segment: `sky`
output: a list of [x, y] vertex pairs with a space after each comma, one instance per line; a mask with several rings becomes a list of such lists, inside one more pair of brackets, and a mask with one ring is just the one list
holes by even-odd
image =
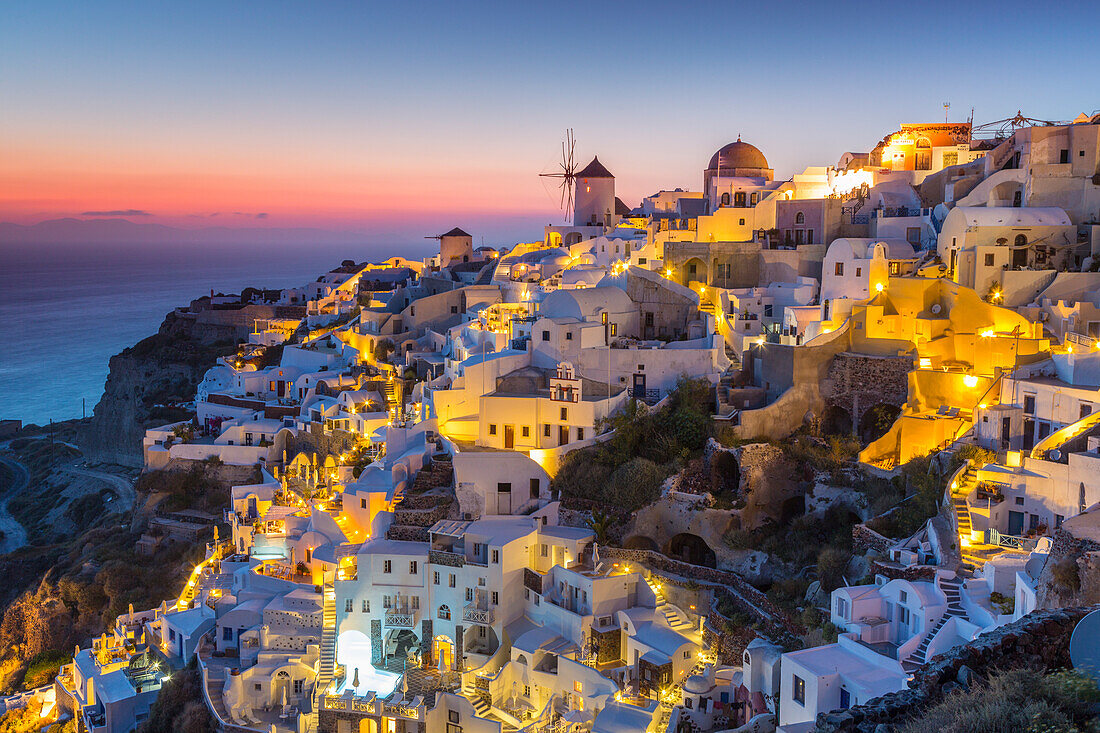
[[565, 128], [573, 128], [581, 165], [595, 154], [616, 176], [617, 193], [631, 206], [658, 189], [700, 187], [703, 169], [714, 150], [738, 136], [762, 149], [780, 179], [813, 165], [833, 164], [845, 150], [867, 151], [902, 122], [943, 121], [945, 101], [952, 121], [992, 121], [1017, 113], [1058, 121], [1100, 108], [1100, 78], [1092, 71], [1100, 2], [750, 3], [588, 2], [202, 2], [35, 2], [0, 3], [0, 221], [28, 224], [55, 218], [118, 218], [183, 227], [302, 227], [358, 232], [412, 243], [457, 224], [491, 245], [540, 239], [542, 225], [564, 221], [552, 183], [537, 174], [555, 169]]

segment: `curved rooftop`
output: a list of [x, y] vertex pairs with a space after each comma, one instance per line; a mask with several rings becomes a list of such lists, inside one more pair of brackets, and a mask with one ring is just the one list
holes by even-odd
[[602, 287], [562, 290], [554, 290], [542, 302], [539, 309], [539, 316], [550, 318], [570, 318], [578, 320], [586, 320], [597, 313], [604, 311], [615, 313], [628, 312], [634, 308], [633, 302], [624, 290], [617, 287], [608, 286]]
[[717, 150], [710, 160], [707, 170], [760, 169], [768, 169], [769, 165], [765, 156], [759, 149], [752, 145], [742, 141], [739, 136], [736, 141], [728, 144]]

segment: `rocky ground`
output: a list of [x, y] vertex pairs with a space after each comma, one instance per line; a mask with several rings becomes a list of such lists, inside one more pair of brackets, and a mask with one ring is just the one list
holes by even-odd
[[[168, 498], [174, 488], [152, 478], [135, 487], [136, 470], [111, 464], [87, 463], [70, 440], [81, 426], [60, 423], [51, 434], [32, 428], [0, 446], [0, 521], [7, 553], [0, 555], [0, 572], [7, 582], [0, 588], [0, 693], [48, 681], [75, 644], [85, 644], [130, 604], [144, 609], [174, 595], [201, 551], [199, 544], [167, 542], [152, 556], [137, 555], [134, 546], [158, 502], [149, 497]], [[217, 480], [195, 483], [201, 492], [222, 490]]]

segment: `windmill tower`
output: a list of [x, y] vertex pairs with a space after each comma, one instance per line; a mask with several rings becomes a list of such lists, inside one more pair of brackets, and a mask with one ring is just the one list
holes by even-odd
[[456, 227], [444, 234], [425, 237], [427, 239], [437, 239], [440, 243], [439, 255], [441, 268], [445, 268], [458, 263], [471, 261], [473, 255], [472, 236], [460, 228]]

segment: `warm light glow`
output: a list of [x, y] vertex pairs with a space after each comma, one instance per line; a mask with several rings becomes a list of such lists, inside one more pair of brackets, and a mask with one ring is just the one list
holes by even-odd
[[987, 404], [985, 403], [980, 403], [979, 406], [980, 409], [985, 409], [987, 408]]
[[988, 338], [993, 337], [994, 333], [993, 329], [988, 329], [981, 332], [980, 336], [984, 338]]
[[869, 187], [874, 185], [874, 179], [872, 171], [868, 170], [853, 170], [836, 174], [830, 182], [830, 193], [833, 195], [844, 195], [865, 185]]
[[978, 384], [978, 378], [973, 375], [964, 375], [963, 380], [964, 384], [969, 388], [975, 388]]
[[877, 292], [883, 292], [884, 288], [884, 284], [880, 282], [875, 284], [875, 288]]
[[992, 294], [992, 299], [995, 300], [999, 300], [1002, 296], [1001, 292], [999, 291], [994, 291]]

